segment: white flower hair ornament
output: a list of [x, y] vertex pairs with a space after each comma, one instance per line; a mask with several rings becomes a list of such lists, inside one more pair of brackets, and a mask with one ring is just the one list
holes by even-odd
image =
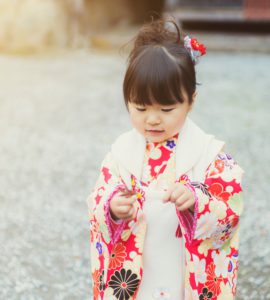
[[184, 39], [184, 45], [190, 54], [191, 57], [194, 64], [195, 65], [199, 62], [199, 58], [204, 55], [206, 54], [206, 48], [204, 44], [199, 44], [199, 42], [194, 38], [190, 38], [187, 34]]

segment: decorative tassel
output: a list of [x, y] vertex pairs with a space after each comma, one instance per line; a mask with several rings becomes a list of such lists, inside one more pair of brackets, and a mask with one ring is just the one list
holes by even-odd
[[182, 237], [182, 233], [179, 223], [175, 234], [175, 235], [177, 238], [181, 238]]

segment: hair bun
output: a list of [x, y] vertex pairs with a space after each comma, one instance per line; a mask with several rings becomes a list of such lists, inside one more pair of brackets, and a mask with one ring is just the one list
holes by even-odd
[[179, 43], [180, 41], [180, 30], [177, 24], [172, 20], [162, 21], [164, 20], [159, 19], [146, 24], [142, 26], [135, 38], [134, 44], [135, 48], [148, 45], [161, 45], [169, 43]]

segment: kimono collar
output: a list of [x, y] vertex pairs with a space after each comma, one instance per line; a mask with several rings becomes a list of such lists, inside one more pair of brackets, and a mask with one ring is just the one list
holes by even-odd
[[[179, 178], [183, 174], [191, 170], [205, 153], [207, 151], [214, 155], [207, 155], [209, 158], [209, 164], [211, 163], [215, 156], [220, 150], [224, 144], [224, 142], [216, 140], [213, 135], [207, 134], [201, 129], [187, 116], [186, 119], [182, 127], [179, 132], [180, 139], [178, 141], [176, 148], [176, 178]], [[111, 150], [114, 157], [121, 166], [136, 177], [136, 178], [141, 179], [146, 143], [145, 137], [140, 134], [135, 128], [119, 136], [113, 144]]]
[[170, 137], [165, 140], [160, 142], [156, 142], [146, 141], [147, 145], [151, 146], [149, 147], [151, 148], [156, 147], [154, 148], [159, 147], [172, 143], [170, 144], [177, 144], [178, 136], [179, 136], [179, 132], [176, 133], [176, 134]]

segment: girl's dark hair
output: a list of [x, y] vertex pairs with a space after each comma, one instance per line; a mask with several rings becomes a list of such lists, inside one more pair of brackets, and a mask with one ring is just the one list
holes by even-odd
[[128, 58], [128, 64], [123, 83], [123, 90], [126, 107], [129, 101], [143, 106], [155, 103], [162, 105], [170, 105], [179, 102], [184, 103], [184, 93], [187, 95], [189, 104], [192, 104], [192, 97], [196, 89], [196, 77], [194, 64], [188, 51], [184, 46], [183, 37], [178, 25], [172, 20], [164, 21], [159, 19], [143, 25], [134, 39], [134, 45]]

